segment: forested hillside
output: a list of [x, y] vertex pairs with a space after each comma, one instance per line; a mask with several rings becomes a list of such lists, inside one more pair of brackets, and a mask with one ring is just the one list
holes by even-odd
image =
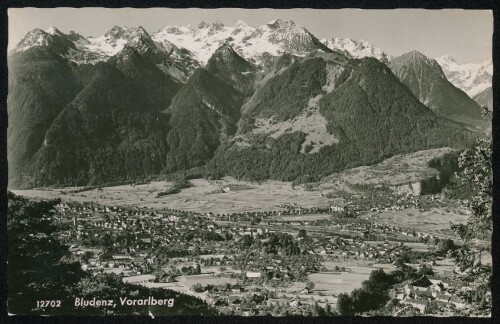
[[[208, 172], [213, 175], [230, 174], [243, 179], [253, 180], [269, 178], [283, 180], [296, 180], [309, 181], [345, 168], [374, 163], [391, 156], [423, 149], [446, 146], [462, 147], [477, 135], [453, 122], [437, 116], [414, 97], [406, 86], [402, 85], [386, 66], [374, 59], [367, 58], [350, 62], [338, 77], [341, 83], [334, 91], [327, 93], [319, 100], [319, 110], [328, 122], [328, 130], [341, 140], [336, 144], [324, 147], [314, 154], [299, 154], [300, 147], [304, 139], [304, 134], [297, 132], [285, 134], [275, 140], [259, 136], [253, 136], [251, 147], [246, 148], [234, 143], [228, 143], [218, 150], [214, 158], [208, 165]], [[321, 93], [317, 86], [306, 98], [300, 98], [300, 92], [292, 91], [298, 98], [293, 102], [306, 102], [310, 95]], [[322, 66], [318, 59], [305, 60], [300, 64]], [[285, 78], [289, 84], [294, 84], [294, 80], [289, 80], [290, 73], [284, 72], [274, 78]], [[280, 80], [271, 80], [265, 85], [273, 89]], [[275, 96], [269, 96], [271, 102], [268, 106], [263, 101], [262, 106], [268, 107], [273, 105]], [[289, 70], [298, 70], [300, 66], [294, 65]], [[263, 110], [262, 115], [268, 116], [269, 111]], [[303, 78], [305, 74], [297, 74], [297, 78]], [[278, 120], [281, 112], [277, 109]], [[301, 108], [298, 104], [297, 111]]]

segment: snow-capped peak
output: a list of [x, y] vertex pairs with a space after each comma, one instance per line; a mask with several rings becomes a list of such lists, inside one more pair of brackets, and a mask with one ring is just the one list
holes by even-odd
[[287, 26], [294, 26], [295, 24], [295, 22], [291, 20], [275, 19], [270, 21], [266, 24], [269, 26], [277, 28]]
[[148, 35], [149, 37], [149, 33], [143, 28], [145, 27], [140, 26], [138, 27], [134, 29], [133, 28], [133, 33], [138, 34]]
[[180, 35], [180, 34], [184, 34], [192, 32], [194, 32], [194, 28], [189, 24], [188, 25], [176, 26], [167, 26], [158, 32], [159, 33], [166, 33]]
[[248, 28], [248, 27], [252, 28], [253, 27], [249, 25], [245, 22], [241, 20], [237, 20], [234, 25], [235, 28]]
[[198, 29], [202, 29], [206, 28], [210, 26], [211, 25], [203, 21], [201, 21], [197, 27]]
[[443, 55], [435, 59], [441, 67], [447, 79], [457, 87], [466, 92], [471, 98], [492, 86], [492, 78], [493, 70], [492, 61], [488, 60], [479, 64], [474, 63], [460, 64], [455, 61], [450, 55]]
[[215, 54], [226, 55], [230, 55], [236, 52], [234, 50], [232, 47], [229, 43], [230, 42], [225, 41], [214, 53], [215, 56]]
[[119, 26], [115, 26], [103, 35], [106, 37], [120, 38], [125, 32], [126, 34], [126, 29]]
[[143, 41], [149, 42], [151, 41], [151, 37], [147, 31], [141, 26], [139, 26], [139, 27], [131, 29], [129, 34], [128, 37], [127, 37], [130, 42], [134, 42]]
[[457, 64], [453, 57], [447, 54], [445, 54], [435, 59], [442, 67], [444, 64], [448, 65], [453, 64]]
[[212, 23], [210, 27], [216, 29], [220, 29], [226, 26], [221, 22], [219, 21], [214, 21], [216, 22]]
[[340, 52], [354, 58], [373, 57], [382, 62], [386, 63], [392, 59], [392, 56], [368, 42], [363, 40], [355, 40], [348, 38], [333, 38], [329, 39], [324, 39], [320, 41], [326, 45], [329, 49]]
[[289, 52], [295, 55], [306, 55], [309, 51], [321, 48], [326, 49], [318, 40], [303, 27], [295, 24], [293, 21], [286, 21], [281, 19], [277, 19], [257, 28], [251, 26], [240, 20], [239, 20], [232, 26], [226, 26], [218, 21], [211, 24], [202, 21], [195, 30], [183, 30], [179, 27], [170, 26], [153, 35], [152, 38], [161, 44], [163, 40], [168, 40], [180, 48], [184, 47], [193, 53], [202, 64], [206, 64], [208, 60], [211, 56], [224, 42], [228, 42], [237, 53], [248, 60], [255, 62], [259, 60], [261, 55], [267, 53], [274, 56]]
[[141, 26], [133, 28], [115, 26], [102, 36], [88, 39], [89, 43], [86, 47], [87, 50], [106, 56], [113, 56], [123, 49], [126, 44], [129, 44], [135, 47], [140, 47], [139, 51], [145, 51], [147, 47], [156, 48], [157, 46], [153, 41], [147, 31]]
[[32, 30], [26, 34], [24, 38], [19, 42], [14, 51], [16, 52], [23, 51], [35, 46], [43, 46], [48, 44], [48, 39], [51, 35], [42, 30], [37, 28]]
[[44, 31], [47, 33], [51, 35], [65, 35], [62, 32], [55, 27], [52, 26], [50, 27], [46, 30]]

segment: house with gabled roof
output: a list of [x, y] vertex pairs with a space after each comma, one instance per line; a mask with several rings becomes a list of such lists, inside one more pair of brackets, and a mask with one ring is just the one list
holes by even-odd
[[411, 282], [411, 286], [415, 289], [423, 291], [427, 290], [432, 284], [432, 282], [424, 275], [419, 278]]
[[293, 297], [293, 298], [289, 300], [289, 305], [292, 307], [298, 307], [302, 304], [299, 297], [297, 296]]

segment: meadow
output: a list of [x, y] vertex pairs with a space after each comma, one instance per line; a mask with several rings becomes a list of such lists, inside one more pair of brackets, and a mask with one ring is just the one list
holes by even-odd
[[[65, 189], [48, 189], [12, 190], [16, 194], [30, 197], [48, 199], [60, 197], [64, 201], [89, 202], [96, 202], [108, 206], [144, 206], [150, 208], [160, 209], [164, 208], [198, 212], [227, 213], [278, 210], [283, 210], [280, 206], [285, 204], [296, 205], [306, 208], [315, 207], [328, 207], [332, 200], [322, 196], [320, 192], [307, 190], [300, 186], [293, 186], [291, 182], [283, 182], [270, 180], [259, 183], [251, 183], [237, 180], [231, 177], [226, 177], [221, 180], [215, 180], [197, 179], [189, 180], [193, 186], [189, 188], [182, 189], [180, 193], [158, 197], [155, 197], [157, 193], [166, 190], [172, 186], [173, 182], [158, 181], [137, 185], [126, 185], [96, 189], [75, 193], [65, 193]], [[231, 187], [231, 185], [239, 185], [243, 190], [230, 190], [224, 193], [223, 188]]]

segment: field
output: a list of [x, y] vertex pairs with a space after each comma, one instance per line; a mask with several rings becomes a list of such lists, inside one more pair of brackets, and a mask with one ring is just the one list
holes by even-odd
[[[31, 197], [49, 199], [59, 197], [64, 201], [75, 201], [80, 202], [91, 201], [110, 206], [142, 206], [159, 209], [164, 208], [184, 210], [188, 211], [222, 213], [268, 210], [281, 210], [280, 205], [287, 204], [296, 204], [304, 208], [329, 206], [332, 200], [321, 195], [319, 191], [309, 191], [299, 186], [293, 187], [291, 182], [267, 181], [260, 183], [250, 183], [237, 180], [231, 177], [226, 177], [221, 180], [212, 180], [198, 179], [190, 180], [194, 187], [184, 189], [179, 193], [156, 198], [156, 193], [167, 189], [173, 184], [165, 181], [159, 181], [138, 185], [126, 185], [96, 189], [75, 193], [63, 193], [64, 189], [56, 189], [12, 190], [16, 194]], [[237, 185], [247, 189], [224, 192], [221, 189]]]
[[307, 214], [303, 215], [285, 215], [269, 217], [269, 220], [282, 221], [292, 221], [290, 222], [297, 221], [313, 221], [332, 218], [331, 217], [333, 216], [330, 214]]
[[229, 283], [229, 284], [233, 285], [237, 283], [237, 279], [224, 277], [220, 277], [208, 274], [203, 274], [199, 275], [180, 276], [176, 278], [178, 282], [189, 288], [194, 284], [199, 283], [202, 285], [216, 285], [225, 284]]
[[[427, 245], [425, 243], [415, 242], [404, 242], [403, 245], [408, 247], [415, 251], [423, 252], [427, 252], [429, 250]], [[372, 246], [376, 246], [385, 242], [383, 241], [365, 241], [365, 243]], [[394, 242], [389, 240], [388, 242], [391, 243], [396, 243]]]
[[[201, 274], [206, 275], [212, 276], [213, 274], [230, 273], [240, 273], [242, 270], [237, 270], [230, 266], [225, 265], [221, 266], [213, 265], [215, 266], [201, 266]], [[183, 261], [183, 258], [171, 258], [169, 266], [164, 267], [164, 270], [169, 270], [171, 265], [175, 266], [175, 268], [180, 269], [183, 267], [196, 267], [196, 261]], [[200, 255], [200, 259], [208, 258], [215, 255]], [[222, 272], [221, 270], [222, 267]]]
[[468, 216], [460, 214], [454, 211], [443, 208], [433, 208], [428, 211], [422, 211], [412, 208], [396, 211], [385, 211], [378, 214], [374, 217], [374, 221], [380, 222], [417, 230], [430, 231], [437, 233], [445, 233], [449, 232], [450, 222], [457, 223], [465, 223]]
[[451, 148], [439, 148], [435, 149], [425, 150], [403, 155], [398, 155], [371, 166], [363, 166], [347, 170], [330, 176], [326, 178], [323, 186], [331, 182], [336, 182], [345, 183], [349, 185], [358, 184], [368, 184], [372, 185], [383, 184], [393, 186], [415, 182], [437, 175], [438, 171], [427, 166], [428, 162], [434, 158], [453, 151]]
[[309, 275], [309, 280], [313, 282], [315, 285], [314, 291], [319, 292], [323, 292], [330, 295], [337, 295], [341, 293], [349, 293], [353, 290], [361, 287], [362, 281], [367, 280], [371, 271], [365, 271], [341, 272], [326, 272], [314, 273]]
[[[325, 196], [333, 197], [347, 193], [359, 195], [359, 191], [351, 187], [356, 184], [384, 184], [395, 185], [404, 184], [420, 180], [437, 174], [437, 170], [428, 167], [427, 163], [433, 158], [451, 151], [448, 147], [439, 149], [427, 150], [393, 157], [375, 165], [350, 169], [327, 177], [319, 183], [313, 184], [307, 190], [302, 186], [293, 186], [291, 182], [265, 181], [258, 183], [239, 181], [231, 177], [226, 177], [220, 180], [194, 179], [190, 180], [192, 187], [183, 189], [180, 193], [156, 197], [158, 193], [168, 190], [173, 186], [173, 182], [161, 181], [153, 181], [149, 183], [137, 185], [125, 185], [75, 192], [82, 188], [74, 187], [70, 188], [54, 189], [13, 190], [14, 193], [25, 196], [49, 199], [60, 197], [64, 201], [75, 201], [80, 202], [91, 201], [96, 202], [109, 206], [142, 206], [158, 209], [165, 208], [199, 212], [230, 213], [277, 210], [282, 210], [281, 205], [287, 204], [300, 206], [305, 208], [329, 206], [333, 201]], [[439, 215], [426, 215], [422, 225], [435, 223], [448, 226], [447, 219], [444, 223]], [[403, 214], [397, 222], [406, 222]], [[390, 214], [381, 217], [394, 216]], [[450, 218], [446, 214], [444, 218]]]

